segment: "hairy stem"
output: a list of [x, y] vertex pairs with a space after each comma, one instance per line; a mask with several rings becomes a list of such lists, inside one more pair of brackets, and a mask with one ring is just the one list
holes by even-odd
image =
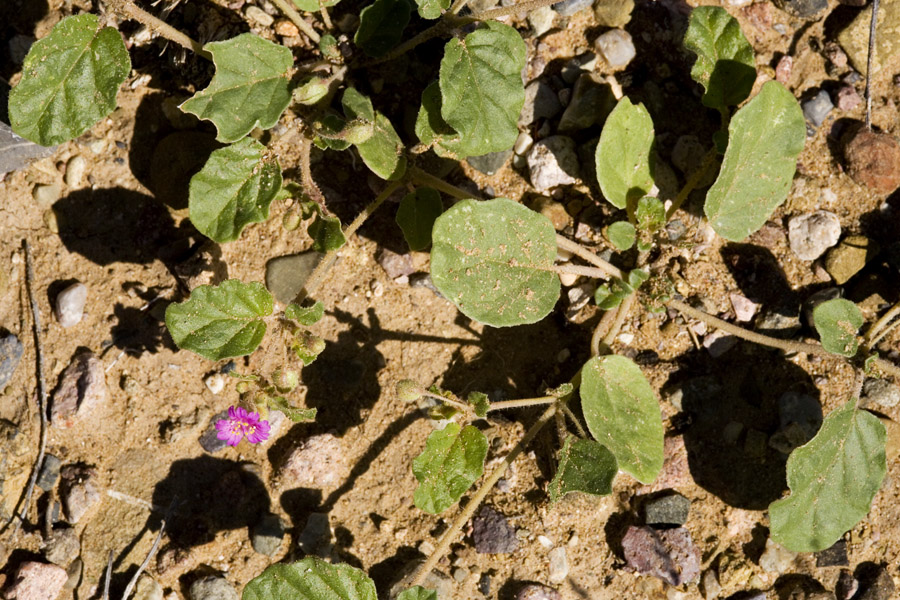
[[567, 264], [563, 265], [553, 265], [547, 269], [560, 274], [572, 274], [579, 275], [606, 280], [611, 278], [611, 274], [602, 268], [578, 265]]
[[334, 27], [329, 14], [328, 11], [325, 0], [319, 0], [320, 14], [324, 25], [328, 31], [333, 31]]
[[540, 431], [553, 417], [557, 410], [555, 403], [548, 407], [545, 411], [504, 459], [502, 463], [495, 468], [469, 500], [468, 504], [460, 512], [438, 542], [437, 547], [418, 570], [410, 586], [422, 585], [425, 579], [448, 549], [460, 531], [471, 518], [493, 487], [503, 476], [508, 468]]
[[460, 200], [469, 199], [481, 199], [478, 195], [468, 192], [426, 172], [416, 166], [412, 166], [407, 169], [411, 179], [415, 182], [424, 185], [432, 187], [451, 196]]
[[325, 204], [325, 199], [323, 194], [313, 178], [311, 170], [311, 153], [313, 142], [311, 137], [305, 135], [301, 137], [300, 146], [300, 163], [302, 182], [302, 186], [307, 194], [320, 208], [325, 215], [329, 215], [330, 212]]
[[612, 325], [601, 342], [601, 347], [611, 348], [614, 341], [631, 310], [637, 297], [637, 293], [633, 292], [623, 299], [620, 305], [614, 321]]
[[869, 329], [864, 337], [867, 349], [874, 347], [893, 327], [888, 327], [891, 321], [895, 319], [900, 313], [900, 303], [897, 303], [881, 316]]
[[601, 258], [583, 246], [557, 233], [556, 240], [558, 248], [568, 251], [601, 269], [605, 274], [601, 279], [620, 278], [624, 278], [624, 273], [619, 269], [607, 261]]
[[582, 439], [586, 439], [589, 437], [578, 419], [567, 403], [560, 403], [560, 408], [575, 426], [578, 432], [578, 434]]
[[314, 30], [310, 24], [305, 21], [293, 5], [289, 0], [271, 0], [301, 31], [315, 43], [318, 44], [321, 38], [319, 34]]
[[511, 6], [495, 8], [474, 14], [468, 17], [472, 22], [476, 20], [483, 21], [513, 15], [523, 11], [528, 12], [545, 6], [549, 6], [561, 0], [528, 0]]
[[609, 346], [604, 343], [604, 338], [607, 333], [615, 322], [619, 307], [605, 311], [602, 317], [593, 331], [591, 342], [591, 356], [594, 357], [610, 353]]
[[138, 7], [130, 0], [107, 0], [108, 5], [121, 16], [138, 21], [153, 32], [207, 59], [212, 60], [212, 56], [208, 51], [204, 50], [201, 44], [158, 18]]
[[488, 412], [520, 407], [526, 407], [549, 404], [554, 402], [558, 399], [554, 396], [546, 396], [533, 398], [511, 400], [495, 402], [491, 403], [488, 409]]
[[423, 396], [437, 400], [444, 403], [449, 404], [466, 412], [470, 411], [470, 407], [465, 403], [457, 399], [444, 396], [426, 391], [423, 394]]
[[670, 220], [681, 207], [688, 197], [690, 193], [694, 190], [711, 166], [716, 155], [716, 150], [713, 146], [706, 154], [703, 158], [700, 166], [691, 176], [674, 200], [666, 214], [666, 221]]

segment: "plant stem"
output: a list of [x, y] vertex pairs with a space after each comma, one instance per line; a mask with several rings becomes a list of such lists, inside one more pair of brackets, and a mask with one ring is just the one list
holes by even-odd
[[888, 324], [900, 314], [900, 303], [897, 303], [881, 316], [869, 329], [864, 337], [867, 349], [874, 347], [893, 327], [888, 328]]
[[109, 594], [112, 571], [113, 561], [113, 551], [109, 549], [108, 556], [107, 567], [105, 573], [103, 588], [103, 592], [101, 598], [103, 600], [109, 600]]
[[561, 0], [528, 0], [511, 6], [495, 8], [474, 14], [467, 18], [471, 21], [479, 20], [482, 21], [489, 20], [516, 14], [523, 11], [528, 12], [545, 6], [549, 6]]
[[575, 255], [603, 270], [606, 274], [603, 279], [617, 278], [621, 279], [624, 278], [624, 273], [619, 269], [610, 263], [604, 260], [583, 246], [557, 233], [556, 238], [557, 246], [562, 249], [571, 252]]
[[301, 136], [300, 147], [300, 164], [302, 181], [302, 185], [307, 194], [322, 210], [325, 215], [329, 215], [330, 211], [325, 204], [325, 198], [315, 181], [312, 175], [311, 168], [311, 151], [313, 143], [310, 136], [305, 135]]
[[107, 0], [113, 11], [129, 19], [135, 20], [144, 25], [153, 32], [207, 59], [212, 60], [212, 56], [208, 51], [204, 50], [202, 45], [185, 34], [135, 5], [131, 0]]
[[696, 187], [704, 176], [712, 164], [716, 154], [716, 150], [714, 146], [703, 157], [701, 164], [698, 168], [691, 176], [674, 200], [666, 214], [666, 221], [670, 220], [681, 207], [689, 195]]
[[586, 432], [579, 421], [576, 416], [569, 407], [567, 403], [560, 403], [560, 408], [576, 427], [579, 436], [584, 439], [588, 437]]
[[603, 342], [604, 337], [615, 322], [619, 307], [605, 311], [603, 315], [594, 330], [591, 341], [591, 356], [594, 357], [610, 353], [609, 346]]
[[417, 183], [432, 187], [451, 196], [460, 200], [469, 199], [482, 199], [475, 194], [470, 193], [426, 172], [416, 166], [412, 166], [407, 169], [411, 179]]
[[426, 391], [423, 396], [437, 400], [441, 402], [449, 404], [458, 408], [464, 411], [469, 412], [471, 408], [463, 402], [456, 399], [450, 398], [429, 392]]
[[545, 397], [540, 397], [502, 401], [491, 403], [488, 409], [488, 412], [520, 407], [527, 407], [539, 405], [543, 405], [555, 402], [558, 399], [554, 396], [543, 396]]
[[879, 4], [879, 0], [873, 0], [872, 5], [872, 13], [870, 22], [868, 46], [867, 59], [867, 68], [865, 90], [866, 109], [865, 120], [866, 129], [871, 130], [871, 91], [870, 87], [873, 57], [875, 52], [875, 47], [877, 23], [877, 19]]
[[329, 15], [325, 0], [319, 0], [320, 13], [324, 25], [329, 31], [333, 31], [334, 27]]
[[451, 26], [443, 20], [426, 29], [395, 48], [382, 57], [369, 61], [361, 66], [368, 67], [390, 61], [408, 52], [417, 46], [435, 37], [451, 32]]
[[427, 576], [446, 552], [458, 533], [465, 525], [469, 521], [495, 484], [502, 478], [508, 468], [540, 431], [553, 417], [557, 410], [555, 403], [548, 407], [545, 411], [504, 459], [485, 480], [476, 492], [472, 495], [466, 507], [462, 509], [448, 529], [443, 534], [436, 548], [419, 569], [410, 585], [412, 587], [422, 584]]
[[611, 327], [602, 340], [601, 344], [607, 348], [611, 348], [614, 341], [631, 310], [637, 297], [637, 293], [633, 292], [624, 298], [620, 305], [614, 321]]
[[449, 10], [450, 14], [457, 15], [466, 5], [468, 0], [455, 0], [455, 1]]
[[553, 265], [547, 269], [560, 274], [573, 274], [606, 280], [612, 276], [602, 268], [578, 265], [566, 264], [564, 265]]
[[305, 21], [289, 0], [272, 0], [273, 3], [306, 35], [317, 45], [321, 39], [318, 33], [314, 30], [310, 24]]

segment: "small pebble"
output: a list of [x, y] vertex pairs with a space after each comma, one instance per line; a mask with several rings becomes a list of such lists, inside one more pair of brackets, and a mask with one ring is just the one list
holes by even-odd
[[600, 35], [595, 42], [596, 47], [599, 53], [605, 60], [610, 67], [614, 69], [621, 69], [628, 65], [635, 56], [636, 51], [630, 34], [624, 30], [620, 29], [613, 29]]
[[281, 518], [277, 515], [269, 513], [263, 516], [257, 524], [252, 527], [251, 534], [251, 543], [255, 552], [269, 556], [274, 556], [280, 550], [285, 533], [285, 528]]
[[538, 584], [529, 584], [519, 590], [515, 597], [515, 600], [562, 600], [561, 594], [556, 590], [552, 588]]
[[869, 131], [864, 128], [859, 128], [842, 139], [849, 175], [859, 184], [869, 187], [875, 192], [881, 194], [889, 194], [900, 186], [900, 143], [890, 134]]
[[253, 5], [248, 5], [245, 9], [245, 16], [254, 23], [263, 27], [270, 27], [274, 22], [274, 18], [270, 15], [258, 7]]
[[202, 448], [209, 453], [215, 453], [224, 449], [227, 445], [225, 441], [218, 438], [218, 430], [215, 424], [220, 420], [228, 418], [228, 410], [219, 413], [213, 416], [207, 428], [198, 440]]
[[74, 528], [66, 527], [61, 529], [57, 529], [51, 532], [50, 536], [43, 541], [43, 553], [45, 558], [50, 562], [65, 568], [79, 555], [81, 549], [79, 537]]
[[762, 569], [768, 573], [781, 574], [788, 570], [792, 565], [798, 554], [788, 550], [777, 544], [769, 538], [767, 539], [765, 549], [759, 560], [759, 564]]
[[792, 217], [788, 225], [788, 234], [792, 251], [802, 260], [812, 261], [824, 254], [827, 249], [837, 244], [841, 233], [840, 219], [835, 214], [828, 211], [819, 210]]
[[721, 585], [720, 585], [716, 571], [712, 569], [709, 569], [702, 575], [701, 582], [704, 598], [706, 600], [713, 600], [718, 597], [722, 589]]
[[847, 552], [847, 541], [841, 538], [830, 547], [815, 554], [816, 560], [816, 566], [820, 568], [825, 567], [833, 567], [838, 566], [842, 567], [850, 565]]
[[60, 474], [61, 460], [57, 457], [50, 454], [46, 454], [39, 473], [36, 485], [44, 491], [51, 491], [55, 486]]
[[289, 20], [285, 19], [279, 19], [275, 24], [275, 33], [280, 36], [285, 37], [293, 37], [299, 35], [299, 30], [295, 24]]
[[549, 552], [549, 571], [548, 578], [551, 583], [562, 583], [568, 575], [569, 571], [569, 564], [567, 558], [565, 547], [557, 547]]
[[46, 207], [55, 203], [60, 197], [61, 193], [61, 189], [59, 185], [54, 183], [55, 184], [39, 184], [35, 186], [32, 192], [33, 198], [40, 206]]
[[900, 388], [896, 385], [884, 379], [880, 379], [870, 378], [865, 381], [862, 392], [863, 397], [867, 402], [876, 404], [881, 407], [890, 408], [896, 406], [900, 401]]
[[817, 128], [824, 122], [828, 115], [834, 107], [828, 92], [824, 90], [820, 90], [816, 95], [802, 103], [802, 107], [803, 113], [806, 119], [813, 127]]
[[539, 79], [528, 84], [525, 89], [525, 100], [518, 121], [521, 126], [527, 126], [540, 119], [549, 119], [554, 117], [563, 109], [556, 93], [550, 85]]
[[862, 99], [854, 87], [850, 85], [844, 85], [837, 91], [837, 105], [840, 110], [845, 111], [850, 111], [857, 107], [862, 101]]
[[815, 21], [822, 17], [828, 8], [828, 4], [827, 0], [778, 0], [776, 3], [778, 7], [793, 16], [809, 21]]
[[78, 523], [90, 509], [101, 501], [101, 496], [95, 483], [96, 475], [94, 470], [72, 465], [64, 468], [61, 472], [63, 482], [61, 486], [61, 499], [68, 521], [73, 524]]
[[377, 252], [375, 259], [382, 268], [389, 279], [394, 280], [401, 276], [408, 276], [414, 273], [415, 269], [410, 258], [409, 254], [399, 254], [383, 247]]
[[75, 420], [90, 414], [106, 403], [108, 394], [103, 363], [90, 350], [78, 352], [60, 376], [60, 382], [53, 394], [50, 406], [50, 415], [51, 425], [55, 427], [67, 428], [73, 425]]
[[780, 58], [775, 70], [776, 80], [784, 85], [788, 84], [791, 78], [793, 63], [793, 58], [789, 55], [785, 55]]
[[[561, 284], [565, 287], [570, 287], [574, 285], [578, 281], [579, 277], [577, 274], [569, 273], [561, 273], [559, 277]], [[563, 263], [559, 266], [563, 266], [569, 263]]]
[[164, 600], [164, 591], [161, 585], [148, 574], [143, 573], [137, 583], [133, 600]]
[[517, 138], [513, 150], [518, 155], [525, 155], [532, 146], [534, 141], [531, 135], [527, 132], [521, 132]]
[[842, 569], [837, 581], [835, 589], [836, 600], [849, 600], [854, 597], [859, 587], [859, 583], [850, 570], [846, 569]]
[[579, 165], [574, 142], [571, 138], [563, 136], [553, 136], [542, 140], [534, 145], [529, 152], [527, 158], [532, 186], [539, 192], [547, 191], [558, 186], [576, 183], [579, 176]]
[[840, 69], [846, 68], [848, 65], [848, 57], [838, 43], [831, 41], [826, 43], [823, 52], [826, 58], [836, 67]]
[[50, 564], [29, 561], [21, 564], [5, 590], [5, 598], [21, 600], [55, 600], [60, 594], [69, 577], [65, 569], [59, 566]]
[[297, 543], [301, 550], [307, 554], [321, 557], [325, 557], [329, 556], [333, 548], [333, 544], [332, 540], [333, 534], [328, 515], [324, 513], [311, 513], [308, 518], [304, 528], [297, 539]]
[[213, 395], [217, 395], [224, 390], [226, 383], [226, 377], [219, 373], [215, 373], [206, 377], [204, 380], [205, 385]]
[[604, 0], [606, 1], [594, 3], [594, 18], [599, 26], [611, 28], [622, 28], [630, 22], [635, 3], [634, 0]]
[[65, 178], [66, 185], [71, 189], [77, 189], [81, 185], [87, 166], [85, 158], [80, 155], [76, 155], [67, 162]]
[[234, 587], [224, 578], [215, 576], [208, 576], [194, 582], [189, 589], [189, 594], [190, 600], [239, 600], [238, 594]]
[[512, 150], [505, 150], [478, 156], [468, 157], [466, 160], [467, 163], [478, 171], [487, 175], [493, 175], [503, 167], [508, 159], [512, 156]]
[[736, 320], [740, 322], [750, 322], [757, 312], [760, 305], [739, 294], [732, 293], [729, 297], [736, 316]]
[[559, 14], [564, 17], [572, 16], [573, 15], [592, 6], [594, 0], [563, 0], [552, 5], [552, 8]]
[[824, 265], [826, 270], [831, 276], [837, 285], [842, 285], [848, 281], [866, 265], [878, 252], [877, 244], [862, 235], [854, 235], [845, 238], [827, 253]]
[[456, 567], [453, 571], [453, 577], [456, 582], [460, 584], [464, 583], [469, 576], [469, 572], [466, 568], [460, 567]]
[[687, 521], [692, 501], [680, 494], [675, 493], [648, 500], [644, 505], [644, 509], [645, 523], [649, 525], [683, 525]]
[[81, 283], [74, 283], [58, 294], [55, 305], [55, 314], [58, 321], [62, 327], [66, 328], [74, 326], [82, 320], [87, 296], [87, 289], [85, 285]]
[[481, 554], [500, 554], [513, 552], [518, 546], [518, 541], [515, 530], [508, 522], [504, 515], [489, 505], [483, 505], [478, 511], [471, 521], [472, 531], [471, 535], [477, 552]]
[[689, 531], [682, 527], [657, 531], [649, 527], [630, 526], [621, 541], [627, 567], [641, 574], [652, 575], [673, 586], [677, 586], [697, 580], [700, 573], [700, 550], [694, 545]]
[[529, 12], [527, 19], [532, 28], [535, 37], [540, 37], [552, 29], [557, 13], [549, 6], [543, 6]]
[[9, 333], [0, 337], [0, 393], [4, 390], [8, 384], [16, 370], [21, 360], [24, 349], [21, 343], [14, 334]]
[[341, 440], [334, 436], [326, 433], [311, 436], [301, 441], [289, 452], [281, 469], [283, 479], [293, 487], [306, 487], [319, 489], [333, 487], [339, 484], [343, 479], [346, 468], [346, 458], [343, 451]]

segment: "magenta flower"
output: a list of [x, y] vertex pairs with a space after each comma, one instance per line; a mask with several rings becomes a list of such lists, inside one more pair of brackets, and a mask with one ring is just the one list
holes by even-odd
[[258, 443], [268, 439], [270, 428], [268, 420], [260, 420], [260, 415], [256, 412], [249, 413], [242, 407], [231, 406], [228, 411], [229, 418], [218, 420], [216, 424], [218, 431], [217, 437], [231, 446], [236, 446], [245, 435], [250, 443]]

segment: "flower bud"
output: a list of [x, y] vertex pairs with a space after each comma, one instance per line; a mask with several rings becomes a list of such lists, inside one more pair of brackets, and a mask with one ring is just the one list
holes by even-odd
[[285, 230], [289, 231], [293, 231], [297, 229], [303, 220], [301, 214], [293, 210], [291, 210], [283, 215], [282, 225]]
[[299, 372], [292, 370], [277, 369], [272, 375], [272, 381], [275, 386], [280, 392], [285, 393], [289, 392], [296, 388], [299, 384]]
[[408, 380], [402, 380], [396, 384], [396, 392], [399, 399], [406, 403], [411, 403], [415, 402], [422, 397], [425, 391], [421, 385], [417, 381], [406, 379]]
[[342, 132], [345, 140], [353, 144], [360, 144], [365, 142], [371, 138], [374, 134], [374, 126], [372, 122], [366, 121], [361, 119], [358, 119], [347, 122]]
[[324, 98], [328, 94], [329, 86], [317, 78], [313, 78], [294, 89], [292, 95], [295, 102], [306, 105], [314, 105]]

